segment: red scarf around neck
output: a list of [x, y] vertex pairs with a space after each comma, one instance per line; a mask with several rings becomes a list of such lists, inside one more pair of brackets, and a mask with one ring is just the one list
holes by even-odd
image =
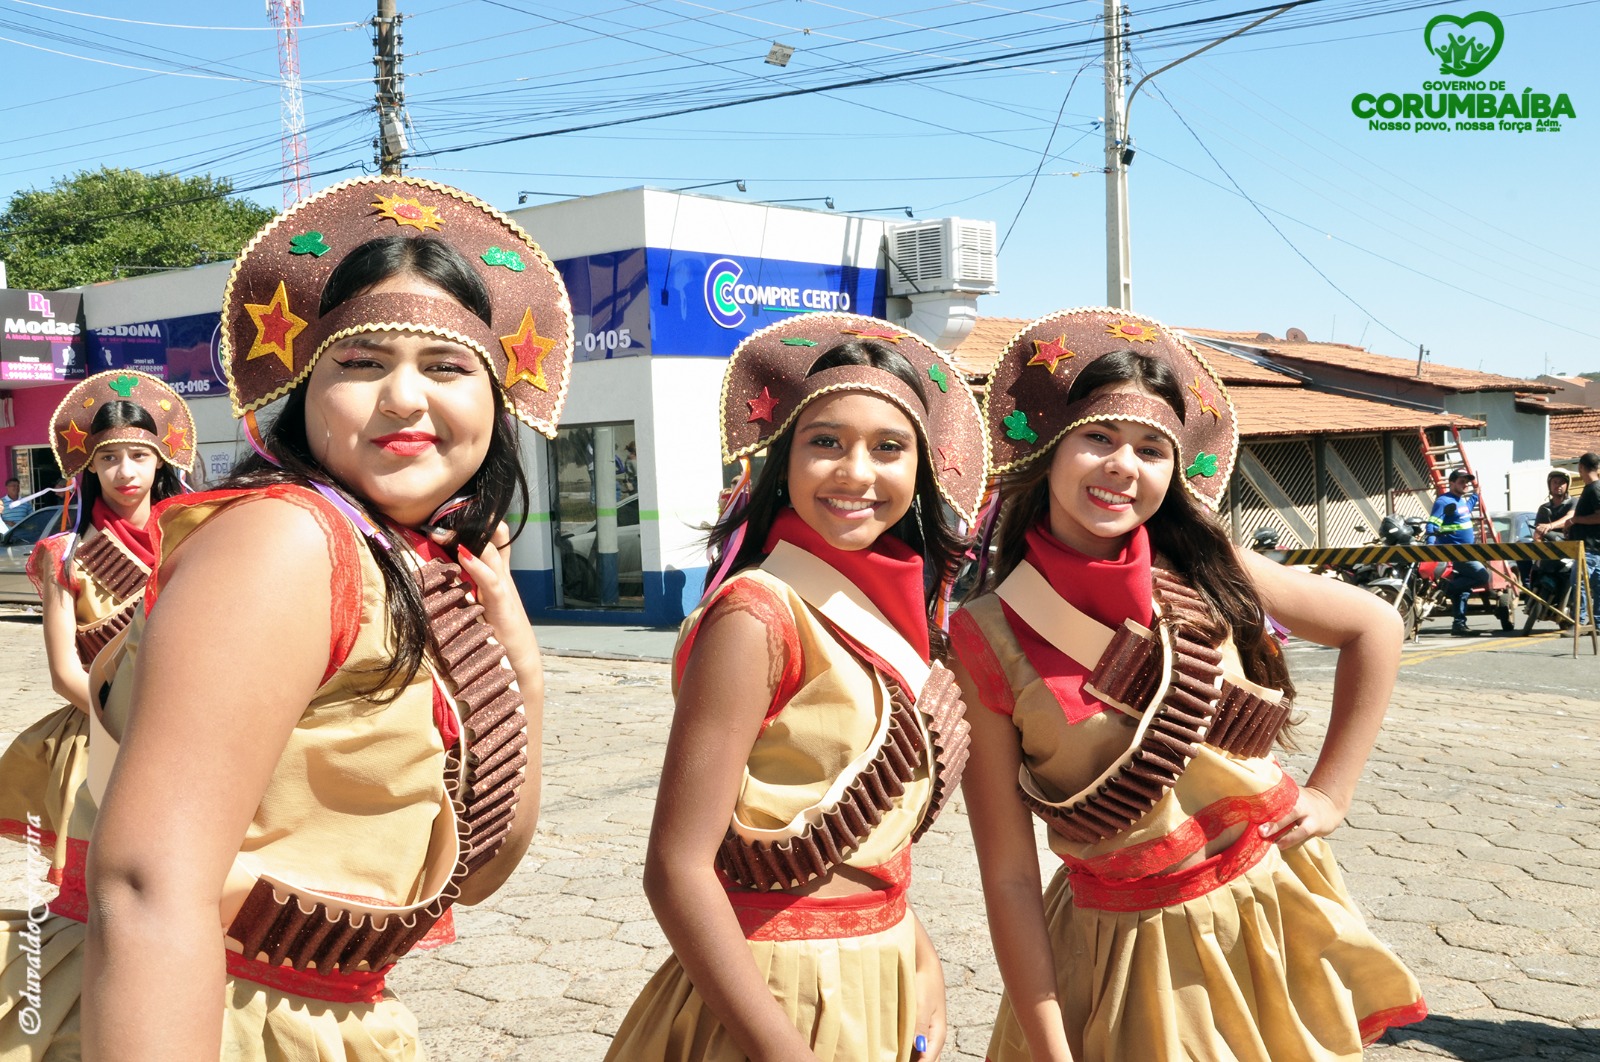
[[110, 508], [103, 499], [96, 497], [91, 512], [92, 525], [103, 533], [112, 534], [136, 557], [148, 568], [155, 568], [155, 558], [151, 537], [152, 521], [148, 521], [143, 528], [137, 527]]
[[[1052, 589], [1067, 602], [1104, 625], [1115, 628], [1130, 618], [1149, 628], [1153, 620], [1151, 547], [1145, 526], [1136, 528], [1119, 556], [1105, 560], [1088, 557], [1055, 539], [1044, 522], [1027, 531], [1025, 559], [1042, 573]], [[1106, 705], [1083, 691], [1091, 672], [1067, 656], [1019, 618], [1009, 606], [1003, 606], [1006, 618], [1028, 660], [1062, 708], [1069, 723], [1075, 724], [1108, 709]]]
[[783, 540], [812, 554], [836, 569], [863, 592], [925, 662], [930, 654], [928, 623], [924, 585], [924, 563], [922, 557], [896, 536], [884, 533], [868, 548], [852, 551], [837, 549], [807, 524], [793, 508], [785, 507], [775, 519], [763, 548], [768, 553]]

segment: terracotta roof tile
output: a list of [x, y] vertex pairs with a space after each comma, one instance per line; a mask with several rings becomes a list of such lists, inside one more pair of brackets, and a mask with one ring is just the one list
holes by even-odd
[[971, 333], [951, 352], [959, 367], [970, 376], [985, 376], [1011, 339], [1033, 319], [1027, 318], [977, 317]]
[[1370, 400], [1307, 390], [1296, 391], [1289, 402], [1281, 388], [1244, 385], [1228, 388], [1239, 414], [1241, 436], [1249, 437], [1412, 431], [1425, 427], [1455, 423], [1463, 427], [1478, 427], [1481, 422], [1448, 414], [1408, 408]]
[[1451, 392], [1512, 391], [1547, 393], [1559, 390], [1557, 386], [1425, 361], [1419, 377], [1415, 359], [1388, 356], [1347, 344], [1278, 339], [1267, 333], [1186, 328], [1189, 333], [1257, 348], [1289, 367], [1333, 365], [1346, 370], [1392, 379], [1423, 382]]
[[1573, 403], [1556, 401], [1542, 394], [1535, 395], [1518, 393], [1515, 400], [1516, 408], [1520, 411], [1529, 413], [1550, 415], [1580, 413], [1584, 412], [1590, 408], [1578, 403]]
[[1550, 456], [1553, 461], [1572, 461], [1588, 452], [1600, 452], [1600, 410], [1587, 410], [1579, 413], [1562, 413], [1552, 415], [1549, 420], [1550, 434]]

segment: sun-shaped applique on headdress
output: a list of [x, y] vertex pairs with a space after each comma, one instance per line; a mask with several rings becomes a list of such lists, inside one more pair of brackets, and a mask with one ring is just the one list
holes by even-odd
[[1138, 322], [1134, 322], [1123, 319], [1113, 324], [1108, 324], [1106, 330], [1107, 334], [1126, 340], [1136, 342], [1152, 342], [1156, 340], [1157, 333], [1153, 328]]
[[379, 216], [394, 220], [398, 225], [413, 227], [421, 231], [432, 229], [442, 229], [443, 225], [435, 207], [431, 205], [424, 206], [415, 198], [379, 195], [376, 202], [371, 205], [378, 209]]

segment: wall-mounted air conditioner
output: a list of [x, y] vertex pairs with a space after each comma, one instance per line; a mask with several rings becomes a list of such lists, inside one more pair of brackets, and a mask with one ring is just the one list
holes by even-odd
[[976, 221], [952, 217], [888, 225], [888, 250], [889, 296], [906, 297], [917, 293], [958, 292], [984, 294], [997, 292], [996, 225], [990, 221]]

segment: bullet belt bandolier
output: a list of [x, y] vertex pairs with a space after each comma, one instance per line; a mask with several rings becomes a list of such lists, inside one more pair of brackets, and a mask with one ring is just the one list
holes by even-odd
[[142, 599], [149, 570], [116, 541], [113, 535], [103, 531], [88, 542], [81, 544], [68, 563], [74, 562], [108, 591], [116, 603], [112, 613], [96, 621], [77, 626], [76, 643], [80, 659], [86, 667], [102, 649], [131, 622], [135, 608]]
[[456, 857], [447, 881], [425, 902], [401, 908], [376, 907], [322, 895], [300, 895], [265, 875], [258, 879], [227, 931], [248, 957], [304, 971], [311, 966], [322, 973], [380, 970], [403, 956], [429, 932], [459, 895], [461, 884], [494, 856], [506, 839], [517, 807], [527, 762], [526, 719], [522, 694], [513, 685], [516, 676], [484, 615], [484, 608], [470, 597], [458, 565], [431, 559], [419, 571], [426, 614], [439, 652], [439, 677], [453, 694], [465, 730], [446, 756], [446, 790], [455, 825]]
[[[1080, 637], [1058, 644], [1092, 672], [1085, 691], [1138, 721], [1130, 747], [1090, 785], [1060, 803], [1046, 798], [1024, 766], [1018, 776], [1025, 804], [1059, 835], [1078, 843], [1092, 843], [1123, 832], [1148, 813], [1177, 781], [1202, 743], [1243, 758], [1266, 756], [1289, 718], [1290, 706], [1278, 693], [1223, 670], [1223, 654], [1203, 641], [1212, 625], [1206, 604], [1188, 584], [1168, 570], [1151, 569], [1157, 620], [1154, 632], [1131, 620], [1114, 629], [1101, 625], [1056, 596], [1036, 569], [1024, 562], [998, 591], [1034, 630], [1051, 630], [1064, 620]], [[1096, 656], [1084, 651], [1084, 646], [1104, 645]]]
[[795, 820], [787, 836], [762, 839], [746, 836], [737, 822], [730, 826], [716, 857], [716, 866], [729, 880], [758, 891], [790, 888], [818, 878], [846, 861], [863, 843], [926, 763], [932, 783], [927, 804], [909, 838], [914, 842], [929, 829], [957, 787], [968, 756], [971, 730], [953, 673], [939, 663], [925, 663], [854, 585], [820, 559], [783, 541], [761, 566], [790, 585], [861, 664], [874, 674], [874, 685], [888, 693], [872, 742], [836, 777], [820, 801]]

